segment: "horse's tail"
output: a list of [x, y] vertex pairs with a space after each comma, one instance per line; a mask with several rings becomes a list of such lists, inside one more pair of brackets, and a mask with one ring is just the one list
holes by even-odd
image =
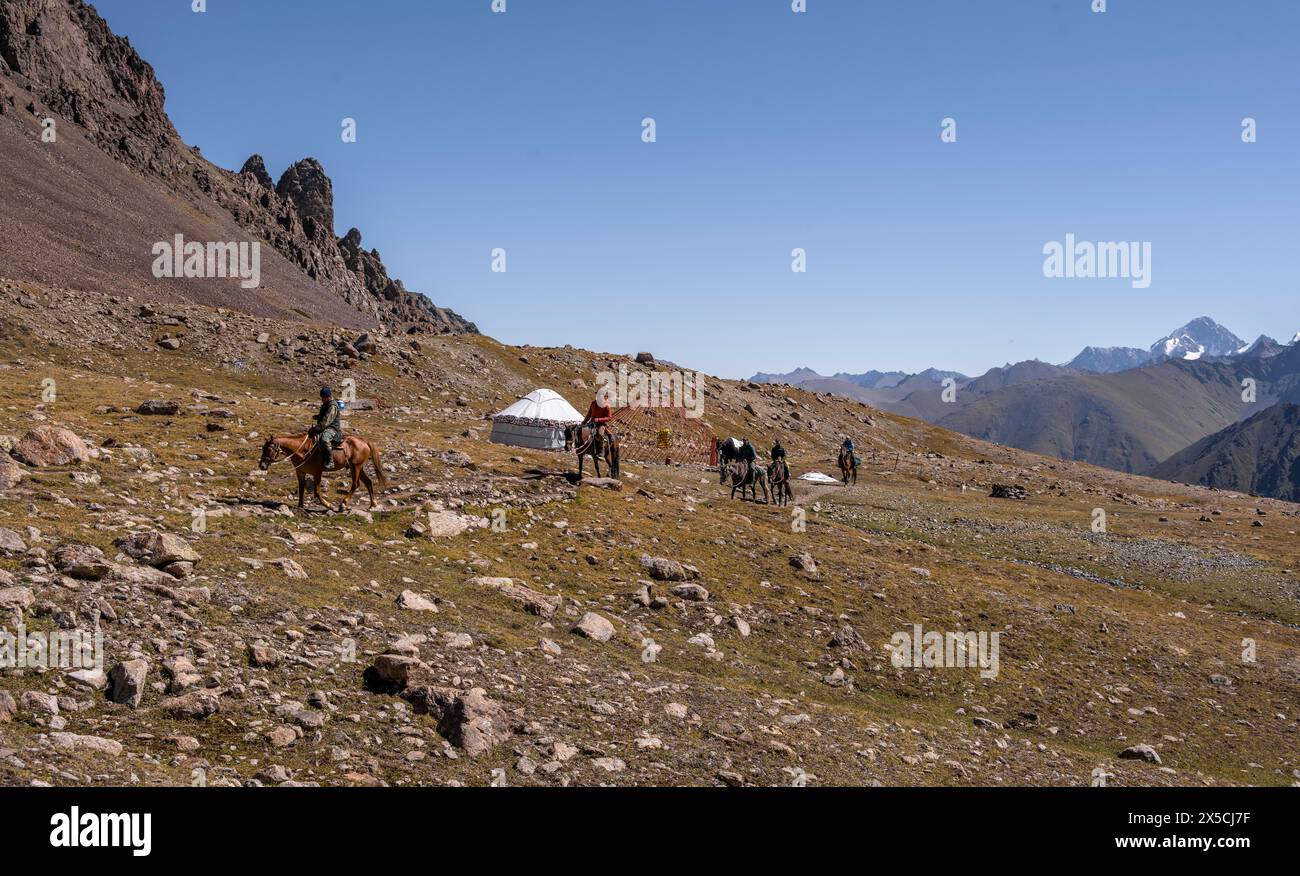
[[370, 444], [371, 456], [371, 460], [374, 466], [378, 480], [378, 484], [381, 490], [387, 489], [388, 483], [386, 475], [381, 466], [380, 452], [377, 446]]

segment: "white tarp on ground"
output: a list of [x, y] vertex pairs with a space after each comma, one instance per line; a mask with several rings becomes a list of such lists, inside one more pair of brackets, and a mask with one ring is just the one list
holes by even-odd
[[819, 472], [809, 472], [797, 477], [798, 480], [824, 484], [839, 484], [841, 481]]
[[540, 387], [493, 416], [493, 425], [490, 440], [495, 443], [539, 449], [562, 449], [564, 445], [564, 426], [582, 422], [583, 416], [555, 391]]

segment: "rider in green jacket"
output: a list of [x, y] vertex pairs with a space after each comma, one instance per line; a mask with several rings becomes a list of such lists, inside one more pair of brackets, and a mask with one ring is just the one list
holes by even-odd
[[309, 432], [313, 437], [317, 437], [319, 450], [326, 455], [327, 468], [333, 468], [333, 450], [338, 448], [342, 443], [341, 422], [341, 410], [338, 402], [333, 399], [332, 390], [328, 387], [323, 387], [320, 392], [322, 402], [315, 420], [315, 424]]

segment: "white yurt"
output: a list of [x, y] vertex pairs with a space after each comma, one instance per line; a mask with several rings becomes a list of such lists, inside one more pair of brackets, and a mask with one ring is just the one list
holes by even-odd
[[539, 449], [559, 450], [564, 448], [564, 426], [581, 423], [584, 417], [555, 391], [540, 387], [493, 416], [493, 426], [489, 440], [495, 443]]

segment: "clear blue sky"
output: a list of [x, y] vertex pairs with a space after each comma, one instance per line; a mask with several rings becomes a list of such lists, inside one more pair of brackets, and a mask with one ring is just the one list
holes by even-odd
[[[1300, 51], [1300, 4], [1292, 0], [1109, 0], [1106, 14], [1092, 14], [1089, 0], [809, 0], [807, 14], [793, 14], [786, 0], [508, 0], [507, 14], [492, 14], [487, 0], [209, 0], [206, 14], [191, 13], [189, 0], [95, 0], [94, 5], [153, 64], [167, 91], [167, 108], [185, 140], [234, 170], [256, 151], [275, 177], [301, 156], [319, 157], [335, 184], [338, 231], [357, 226], [396, 276], [505, 341], [655, 355], [730, 378], [806, 365], [823, 372], [942, 367], [973, 373], [1020, 358], [1066, 361], [1086, 344], [1145, 346], [1194, 316], [1211, 315], [1244, 338], [1300, 332]], [[1124, 280], [1048, 280], [1042, 276], [1042, 245], [1069, 232], [1085, 240], [1147, 240], [1153, 245], [1153, 283], [1140, 291]], [[1242, 117], [1258, 119], [1259, 142], [1241, 143]], [[342, 118], [357, 118], [359, 143], [340, 142]], [[939, 142], [942, 118], [957, 119], [958, 143]], [[494, 246], [508, 250], [508, 273], [489, 271]], [[808, 250], [808, 273], [789, 271], [794, 246]], [[658, 143], [641, 142], [641, 119], [657, 119]]]

